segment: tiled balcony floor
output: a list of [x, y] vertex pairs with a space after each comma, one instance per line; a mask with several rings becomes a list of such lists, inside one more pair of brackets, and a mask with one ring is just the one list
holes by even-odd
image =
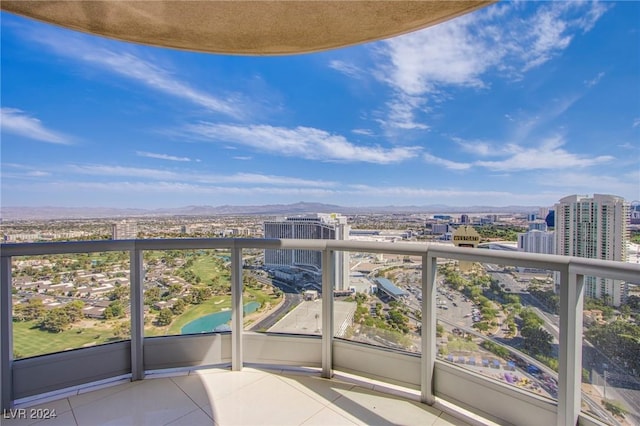
[[[152, 375], [141, 381], [132, 382], [126, 381], [97, 389], [84, 389], [62, 395], [48, 402], [36, 401], [19, 405], [2, 419], [2, 426], [35, 424], [42, 425], [118, 425], [279, 425], [465, 425], [469, 424], [437, 409], [418, 402], [418, 394], [387, 387], [383, 391], [373, 382], [352, 379], [348, 375], [340, 374], [332, 380], [321, 379], [318, 370], [265, 370], [245, 367], [240, 373], [225, 369], [206, 369], [172, 374], [168, 376]], [[55, 410], [56, 418], [47, 420], [33, 419], [6, 419], [11, 415], [45, 414], [47, 410]], [[40, 408], [46, 411], [31, 410]]]

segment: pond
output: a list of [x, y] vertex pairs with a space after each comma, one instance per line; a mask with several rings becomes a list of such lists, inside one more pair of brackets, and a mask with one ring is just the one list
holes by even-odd
[[[228, 324], [231, 320], [232, 311], [230, 309], [201, 317], [186, 324], [181, 330], [181, 334], [194, 334], [212, 332], [230, 331], [230, 328]], [[249, 303], [245, 304], [243, 310], [245, 315], [256, 311], [260, 307], [260, 303], [254, 301]]]

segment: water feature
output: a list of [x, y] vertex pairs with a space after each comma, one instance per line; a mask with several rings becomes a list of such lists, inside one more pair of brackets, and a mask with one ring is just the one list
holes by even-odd
[[[228, 324], [231, 320], [232, 310], [226, 310], [198, 318], [186, 324], [181, 330], [181, 334], [194, 334], [210, 332], [230, 331], [230, 328]], [[245, 315], [256, 311], [260, 307], [260, 303], [253, 301], [244, 305], [243, 310]]]

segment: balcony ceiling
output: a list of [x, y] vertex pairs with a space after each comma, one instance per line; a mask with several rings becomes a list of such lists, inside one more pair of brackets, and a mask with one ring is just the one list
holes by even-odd
[[150, 0], [139, 1], [121, 0], [49, 1], [1, 0], [2, 10], [72, 29], [117, 39], [149, 45], [212, 53], [254, 55], [276, 55], [315, 52], [382, 39], [427, 27], [491, 4], [493, 0], [471, 1], [451, 1], [433, 0], [411, 1], [276, 1], [268, 0], [246, 1], [210, 1]]

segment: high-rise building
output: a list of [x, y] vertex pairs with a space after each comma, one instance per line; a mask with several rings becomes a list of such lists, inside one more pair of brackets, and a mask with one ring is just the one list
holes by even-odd
[[460, 223], [463, 224], [469, 224], [471, 223], [469, 215], [466, 214], [462, 214], [460, 217]]
[[439, 235], [444, 234], [450, 231], [450, 225], [448, 224], [444, 224], [434, 223], [436, 224], [432, 224], [432, 234]]
[[[628, 205], [623, 198], [611, 195], [595, 194], [593, 197], [574, 195], [563, 198], [555, 206], [556, 254], [617, 261], [626, 261], [627, 252], [629, 213]], [[597, 277], [585, 277], [585, 293], [588, 297], [604, 299], [608, 303], [618, 307], [625, 300], [627, 291], [626, 283], [619, 280], [605, 279]]]
[[125, 220], [120, 222], [112, 224], [112, 240], [135, 239], [137, 238], [137, 226], [136, 222]]
[[640, 224], [640, 201], [635, 201], [631, 203], [630, 208], [630, 224]]
[[[286, 217], [264, 222], [264, 238], [316, 239], [325, 239], [348, 240], [349, 236], [349, 227], [346, 217], [338, 214], [316, 214], [313, 215]], [[318, 251], [297, 249], [293, 250], [279, 249], [266, 249], [264, 263], [266, 267], [275, 268], [295, 268], [315, 274], [319, 276], [322, 269], [322, 253]], [[349, 278], [349, 252], [337, 252], [335, 265], [336, 277], [336, 290], [348, 290]]]
[[540, 207], [537, 216], [538, 219], [540, 219], [544, 220], [549, 213], [550, 212], [550, 208], [546, 207]]
[[518, 249], [527, 252], [545, 254], [555, 254], [555, 244], [554, 233], [535, 229], [534, 229], [524, 233], [518, 233]]
[[549, 228], [554, 228], [555, 226], [555, 212], [554, 210], [550, 210], [548, 214], [546, 215], [545, 220], [546, 223]]
[[548, 227], [547, 223], [543, 220], [536, 220], [528, 223], [528, 229], [529, 231], [536, 230], [543, 231], [547, 231]]

